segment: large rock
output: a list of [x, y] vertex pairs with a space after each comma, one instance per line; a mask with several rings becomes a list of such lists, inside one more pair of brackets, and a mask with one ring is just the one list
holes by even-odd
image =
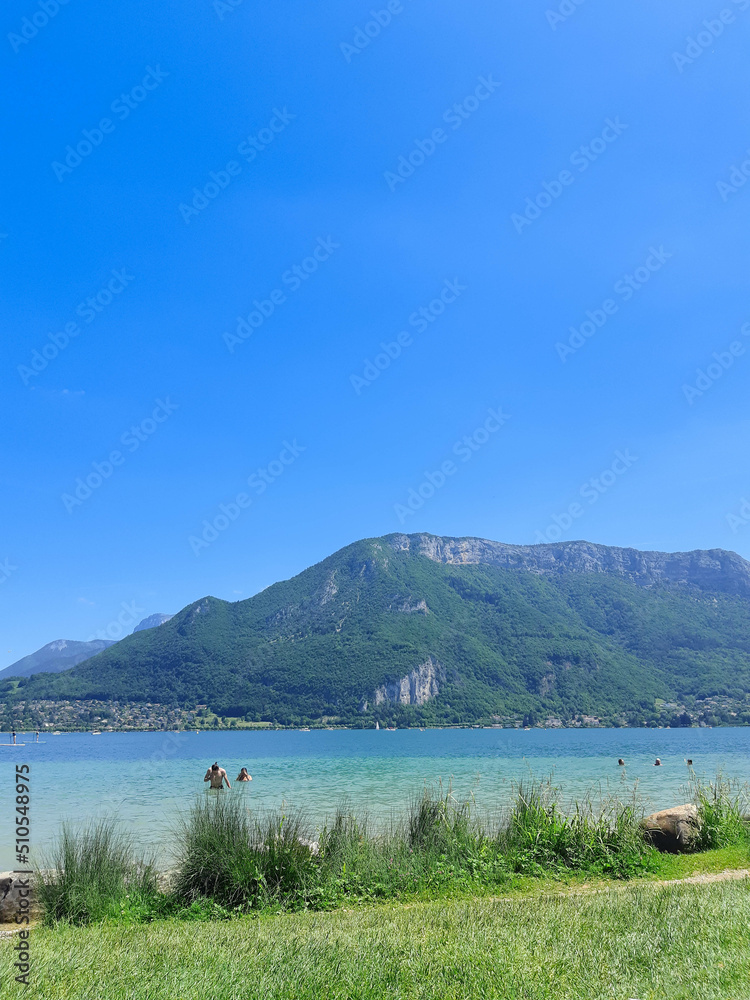
[[39, 915], [40, 909], [36, 902], [31, 887], [31, 876], [15, 874], [11, 872], [0, 872], [0, 923], [11, 924], [22, 927], [27, 925], [15, 923], [17, 915], [24, 914], [35, 917]]
[[642, 825], [646, 839], [660, 850], [675, 853], [684, 852], [695, 848], [700, 828], [700, 820], [698, 810], [693, 804], [687, 804], [654, 813], [644, 819]]

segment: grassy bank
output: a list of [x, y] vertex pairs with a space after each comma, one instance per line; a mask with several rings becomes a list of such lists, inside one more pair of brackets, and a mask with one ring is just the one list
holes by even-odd
[[[55, 850], [42, 866], [36, 885], [48, 925], [60, 921], [82, 924], [112, 919], [124, 922], [146, 922], [160, 918], [209, 919], [261, 912], [319, 910], [391, 900], [415, 900], [499, 893], [531, 879], [568, 879], [575, 877], [624, 880], [661, 873], [670, 864], [645, 840], [640, 824], [641, 814], [635, 802], [582, 803], [563, 811], [549, 782], [520, 786], [514, 806], [495, 824], [480, 824], [469, 803], [428, 792], [411, 803], [401, 822], [387, 830], [372, 830], [366, 819], [341, 808], [321, 830], [310, 829], [299, 814], [251, 813], [242, 797], [222, 794], [201, 797], [175, 827], [172, 851], [175, 861], [168, 883], [160, 883], [153, 865], [139, 860], [131, 842], [109, 821], [78, 832], [65, 827]], [[701, 818], [701, 830], [694, 849], [736, 848], [747, 853], [748, 837], [738, 793], [721, 780], [693, 787]]]
[[697, 886], [654, 886], [637, 883], [587, 895], [544, 895], [527, 898], [434, 901], [409, 904], [389, 904], [327, 913], [304, 913], [194, 924], [173, 920], [127, 926], [109, 923], [79, 929], [63, 925], [36, 930], [32, 936], [32, 987], [27, 991], [13, 983], [11, 942], [0, 942], [0, 979], [5, 997], [37, 996], [50, 1000], [245, 1000], [305, 1000], [398, 997], [404, 1000], [487, 998], [494, 1000], [627, 1000], [632, 997], [642, 1000], [748, 1000], [750, 993], [750, 889], [746, 882]]

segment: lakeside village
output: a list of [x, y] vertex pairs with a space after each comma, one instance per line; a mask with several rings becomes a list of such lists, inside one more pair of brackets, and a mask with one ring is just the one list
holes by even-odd
[[[48, 730], [64, 732], [113, 731], [237, 730], [244, 729], [339, 729], [372, 728], [375, 723], [372, 719], [353, 721], [334, 716], [325, 716], [316, 720], [267, 720], [218, 716], [205, 705], [198, 705], [192, 710], [150, 703], [100, 700], [41, 700], [0, 703], [0, 732]], [[491, 716], [478, 722], [436, 722], [383, 718], [379, 723], [381, 727], [458, 728], [574, 728], [635, 727], [663, 728], [732, 726], [750, 725], [750, 694], [743, 701], [722, 696], [694, 700], [687, 706], [657, 699], [651, 711], [619, 715], [607, 718], [579, 714], [566, 720], [552, 716], [544, 718], [532, 712], [522, 716]]]

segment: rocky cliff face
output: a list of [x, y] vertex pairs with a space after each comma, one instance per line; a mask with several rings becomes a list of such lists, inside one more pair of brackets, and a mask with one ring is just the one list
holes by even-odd
[[589, 573], [612, 575], [628, 579], [641, 586], [648, 587], [663, 583], [692, 585], [702, 589], [750, 596], [750, 563], [735, 553], [719, 549], [699, 550], [683, 553], [646, 552], [628, 548], [617, 548], [580, 541], [525, 546], [513, 545], [476, 538], [458, 538], [440, 537], [427, 534], [397, 535], [388, 536], [392, 549], [424, 556], [438, 563], [457, 565], [487, 565], [542, 574]]
[[438, 695], [440, 683], [444, 682], [445, 678], [444, 670], [437, 661], [431, 657], [398, 681], [383, 685], [375, 690], [375, 706], [380, 705], [386, 702], [405, 705], [415, 705], [420, 706]]

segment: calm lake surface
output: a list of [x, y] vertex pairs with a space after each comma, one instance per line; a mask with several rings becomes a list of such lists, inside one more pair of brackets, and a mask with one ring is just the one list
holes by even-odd
[[[684, 802], [687, 773], [685, 758], [692, 758], [696, 774], [712, 779], [719, 770], [744, 782], [750, 780], [750, 728], [651, 730], [523, 730], [275, 731], [160, 733], [42, 734], [43, 743], [33, 743], [34, 736], [18, 737], [25, 747], [0, 749], [0, 870], [13, 869], [12, 820], [14, 764], [30, 763], [32, 771], [31, 822], [35, 849], [44, 849], [54, 837], [62, 820], [80, 822], [115, 813], [141, 844], [157, 851], [162, 862], [168, 861], [169, 829], [197, 796], [210, 794], [201, 779], [214, 759], [227, 769], [233, 789], [225, 795], [242, 795], [252, 807], [275, 808], [283, 804], [304, 809], [313, 824], [319, 824], [344, 799], [382, 823], [402, 813], [411, 796], [439, 780], [460, 798], [473, 794], [480, 814], [495, 813], [510, 801], [514, 783], [530, 776], [551, 777], [567, 801], [590, 792], [627, 798], [635, 786], [648, 807], [662, 808]], [[236, 785], [234, 780], [242, 765], [253, 775], [252, 783]], [[662, 759], [662, 768], [652, 766], [656, 755]], [[626, 759], [626, 768], [617, 767], [618, 756]]]

